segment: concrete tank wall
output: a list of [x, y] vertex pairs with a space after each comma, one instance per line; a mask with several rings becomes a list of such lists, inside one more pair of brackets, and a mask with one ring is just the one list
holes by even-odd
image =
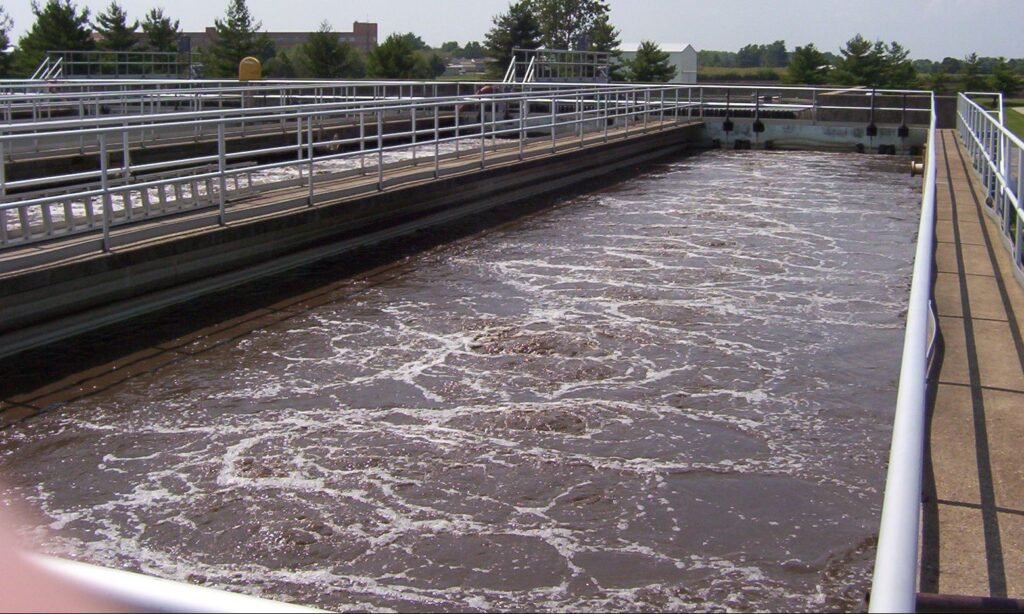
[[4, 276], [0, 281], [0, 356], [8, 355], [199, 296], [399, 235], [502, 205], [578, 187], [614, 172], [635, 169], [638, 164], [679, 153], [700, 140], [700, 125], [690, 125], [520, 162], [498, 163], [488, 168], [355, 198], [325, 195], [316, 207], [301, 207], [278, 215], [219, 227], [215, 226], [108, 253], [99, 253], [64, 263]]

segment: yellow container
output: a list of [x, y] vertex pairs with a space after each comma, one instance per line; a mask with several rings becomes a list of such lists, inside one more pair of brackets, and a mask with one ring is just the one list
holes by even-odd
[[240, 61], [239, 66], [239, 81], [261, 80], [261, 63], [256, 57], [247, 56]]

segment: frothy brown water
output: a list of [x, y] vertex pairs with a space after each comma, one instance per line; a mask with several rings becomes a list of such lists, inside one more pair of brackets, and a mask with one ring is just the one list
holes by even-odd
[[919, 183], [898, 171], [892, 159], [820, 153], [713, 152], [659, 166], [640, 177], [475, 239], [432, 250], [375, 282], [341, 284], [328, 299], [217, 346], [198, 339], [174, 349], [188, 359], [173, 361], [0, 433], [0, 468], [13, 496], [35, 502], [50, 523], [49, 550], [81, 559], [334, 609], [755, 609], [788, 610], [857, 609], [868, 584], [916, 228]]

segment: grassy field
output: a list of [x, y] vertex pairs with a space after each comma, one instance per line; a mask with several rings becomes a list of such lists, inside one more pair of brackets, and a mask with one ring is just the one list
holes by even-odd
[[[1017, 108], [1024, 108], [1024, 99], [1019, 98], [1015, 99], [1006, 98], [1004, 101], [1004, 122], [1007, 128], [1024, 141], [1024, 113], [1014, 110]], [[991, 102], [983, 100], [978, 101], [984, 107], [990, 109], [994, 108]]]
[[1006, 126], [1020, 138], [1024, 141], [1024, 113], [1015, 110], [1015, 108], [1024, 108], [1024, 99], [1004, 99], [1005, 121]]

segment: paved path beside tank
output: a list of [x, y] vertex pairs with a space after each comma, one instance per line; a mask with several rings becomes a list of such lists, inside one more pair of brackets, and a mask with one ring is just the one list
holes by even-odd
[[1024, 402], [1024, 348], [1020, 337], [1024, 324], [1024, 290], [1013, 275], [1011, 257], [1004, 246], [997, 224], [986, 214], [985, 196], [970, 166], [970, 160], [953, 130], [942, 130], [938, 140], [936, 254], [937, 272], [934, 291], [941, 341], [938, 353], [926, 464], [921, 577], [921, 593], [1024, 598]]

